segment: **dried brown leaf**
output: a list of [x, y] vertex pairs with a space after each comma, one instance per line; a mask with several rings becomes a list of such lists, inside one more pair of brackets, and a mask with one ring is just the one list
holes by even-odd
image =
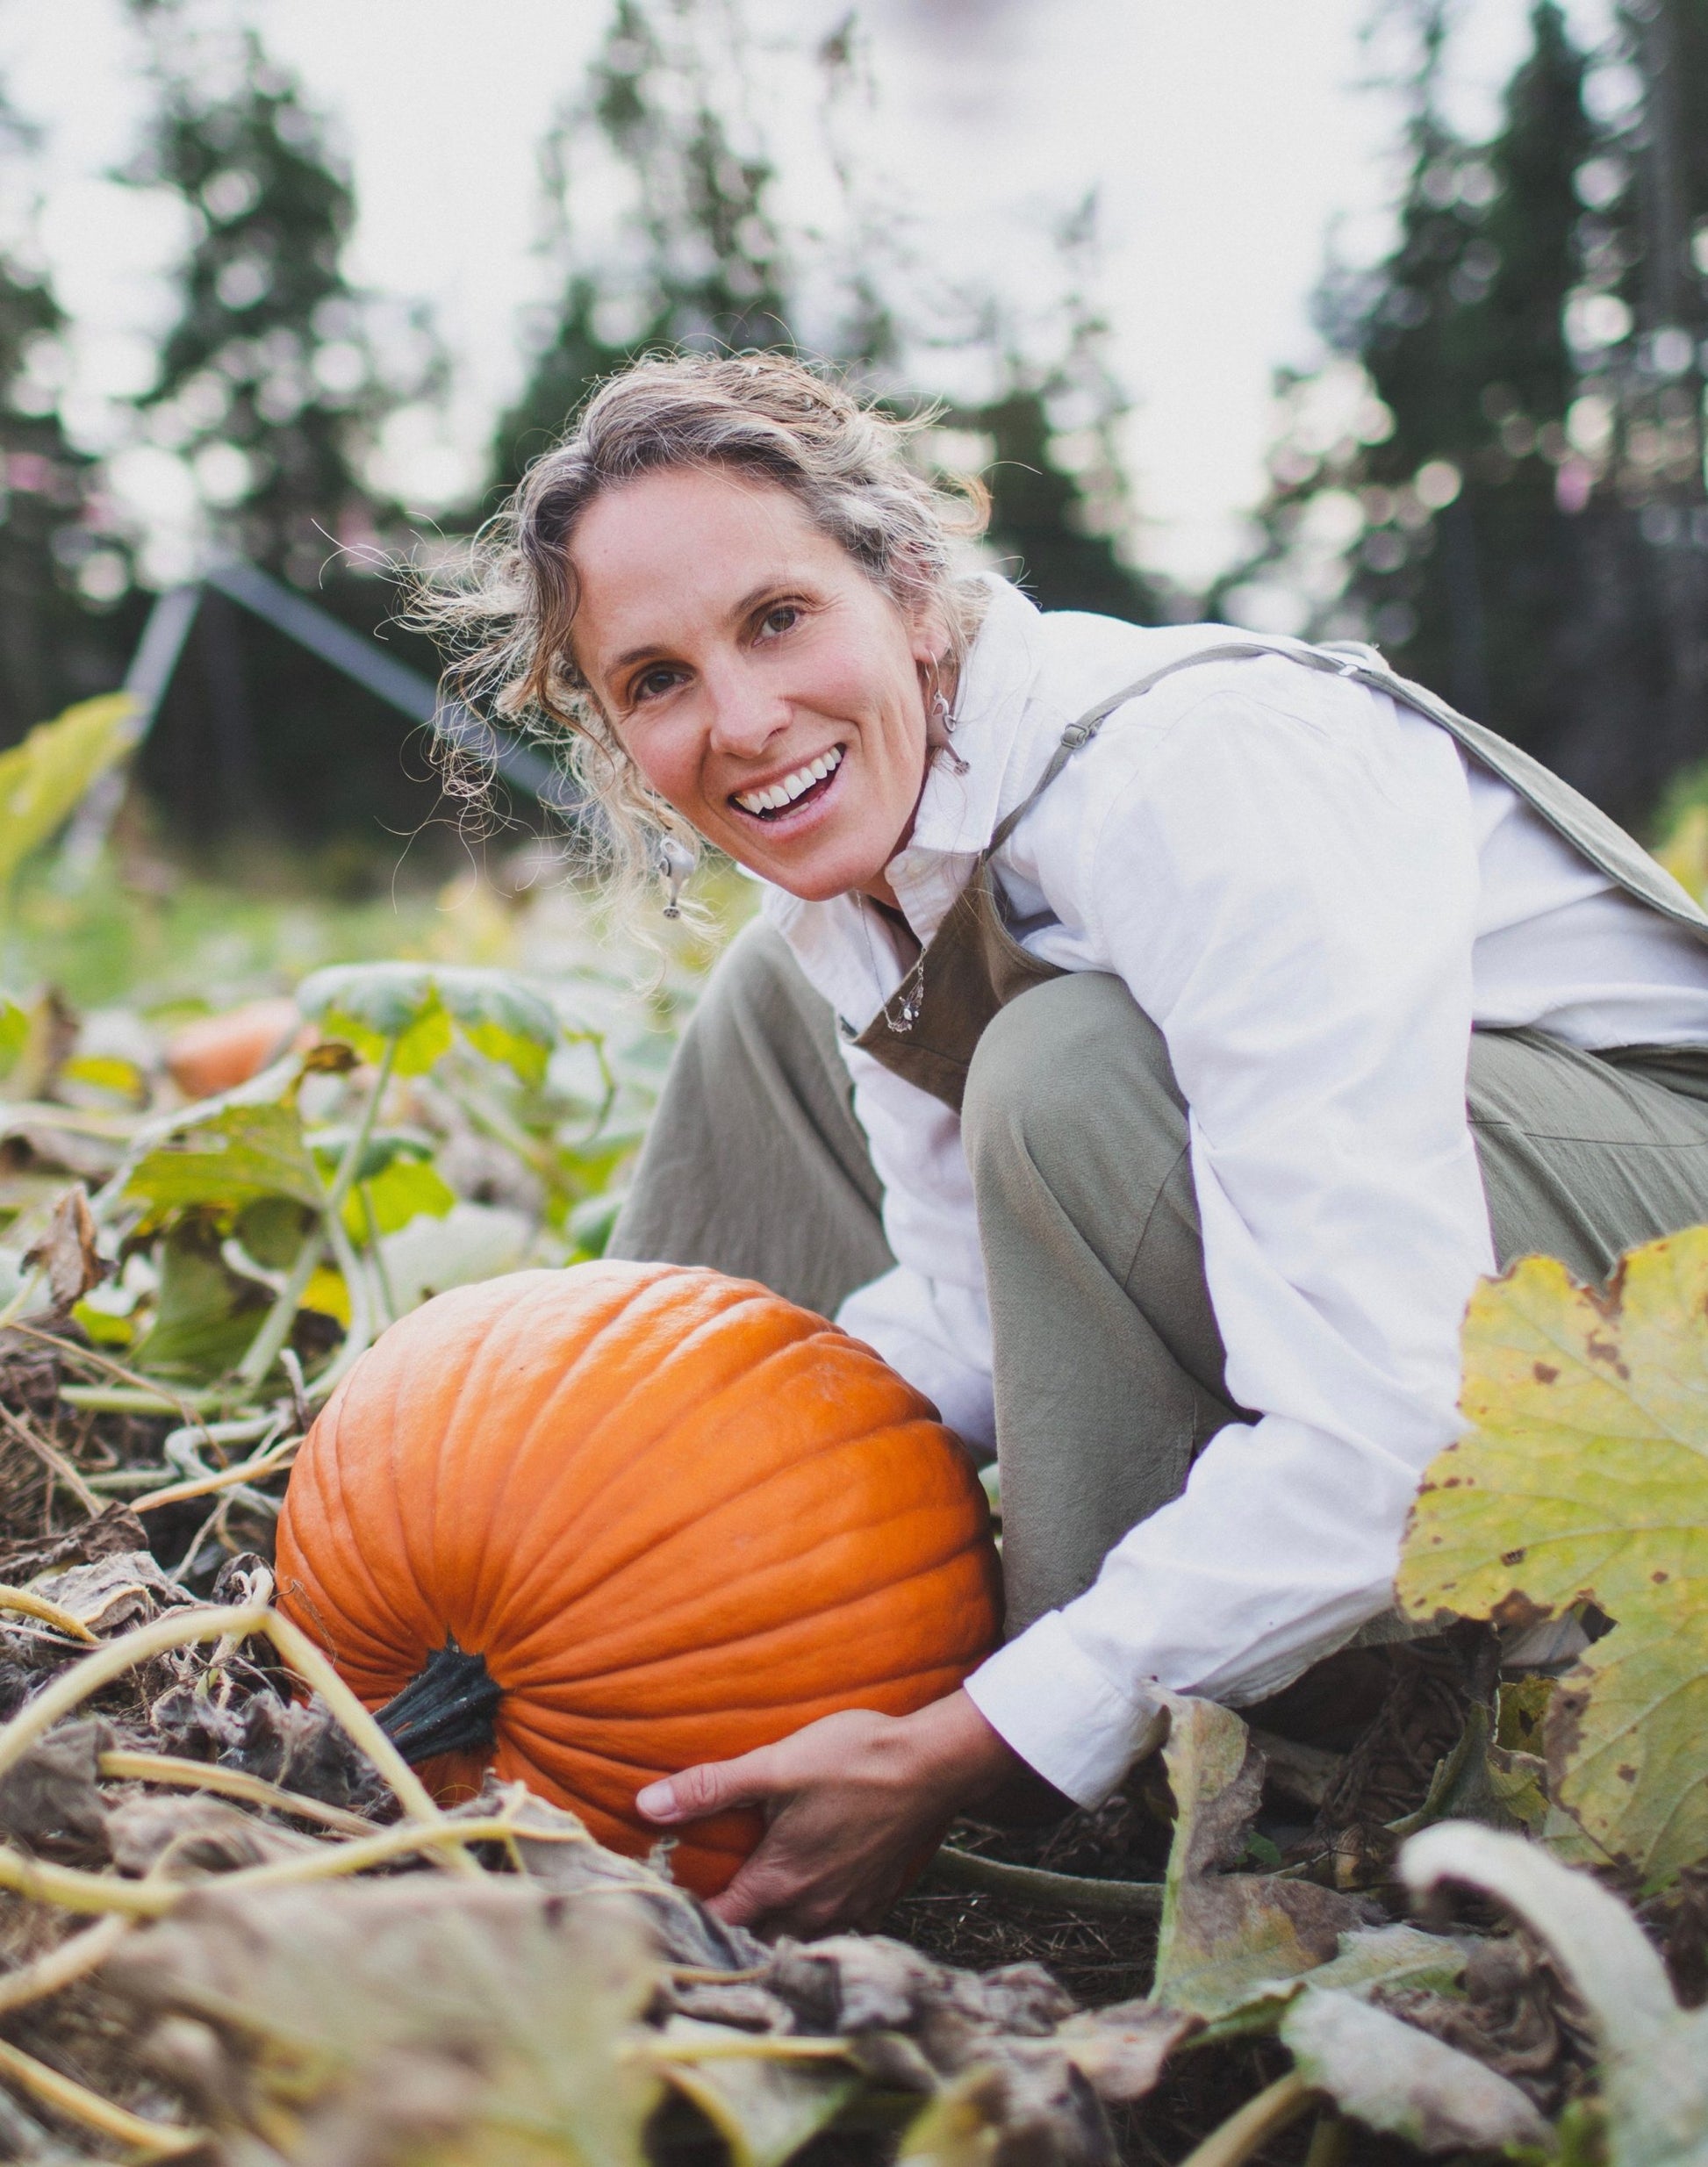
[[621, 1896], [563, 1905], [524, 1882], [414, 1876], [328, 1890], [197, 1891], [171, 1919], [126, 1945], [108, 1964], [106, 1979], [142, 2014], [199, 2023], [211, 2037], [188, 2054], [182, 2027], [161, 2042], [205, 2113], [229, 2134], [231, 2156], [262, 2139], [282, 2158], [311, 2167], [641, 2167], [641, 2132], [660, 2094], [649, 2056], [632, 2051], [640, 2015], [657, 1990], [657, 1966], [645, 1952], [643, 1921]]
[[97, 1231], [83, 1185], [80, 1181], [67, 1192], [56, 1206], [47, 1229], [25, 1256], [25, 1264], [44, 1272], [54, 1311], [68, 1312], [83, 1294], [106, 1276], [106, 1267], [97, 1252]]

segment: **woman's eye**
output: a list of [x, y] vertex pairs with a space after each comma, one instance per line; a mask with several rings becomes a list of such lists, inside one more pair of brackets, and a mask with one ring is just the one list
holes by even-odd
[[647, 700], [658, 697], [676, 682], [675, 672], [661, 667], [645, 672], [635, 683], [631, 690], [631, 700], [637, 704]]
[[798, 606], [791, 604], [779, 604], [766, 612], [762, 621], [762, 630], [771, 634], [786, 632], [798, 621], [801, 614]]

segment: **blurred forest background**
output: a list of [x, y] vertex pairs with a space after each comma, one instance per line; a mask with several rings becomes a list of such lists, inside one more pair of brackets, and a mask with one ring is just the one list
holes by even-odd
[[[1708, 497], [1704, 496], [1704, 387], [1708, 362], [1708, 0], [1622, 0], [1604, 48], [1582, 50], [1554, 0], [1539, 0], [1494, 135], [1467, 140], [1447, 120], [1439, 90], [1454, 16], [1446, 0], [1379, 0], [1372, 18], [1404, 31], [1403, 184], [1396, 246], [1375, 265], [1328, 265], [1315, 305], [1326, 359], [1281, 382], [1270, 484], [1245, 558], [1203, 592], [1187, 592], [1142, 562], [1143, 521], [1118, 450], [1123, 402], [1100, 306], [1095, 202], [1064, 212], [1051, 238], [1059, 283], [1046, 306], [969, 286], [919, 258], [912, 231], [852, 152], [843, 117], [867, 90], [858, 18], [800, 56], [841, 199], [835, 218], [806, 229], [779, 210], [778, 156], [744, 97], [728, 0], [615, 0], [592, 66], [566, 93], [541, 160], [556, 302], [525, 326], [530, 373], [492, 433], [483, 485], [429, 528], [377, 483], [375, 451], [391, 416], [442, 397], [452, 362], [425, 310], [352, 285], [344, 256], [357, 208], [334, 131], [258, 34], [187, 0], [127, 0], [151, 66], [151, 118], [121, 177], [183, 200], [187, 240], [153, 381], [133, 398], [133, 438], [192, 477], [209, 551], [248, 561], [427, 673], [434, 657], [396, 625], [398, 559], [429, 563], [477, 526], [602, 375], [656, 346], [799, 346], [828, 357], [904, 407], [942, 406], [924, 453], [948, 471], [980, 471], [995, 500], [989, 552], [1047, 607], [1085, 607], [1146, 622], [1212, 615], [1264, 628], [1375, 640], [1391, 661], [1533, 750], [1651, 836], [1708, 797]], [[460, 847], [424, 732], [212, 590], [142, 754], [118, 833], [142, 888], [185, 865], [246, 875], [294, 864], [323, 895], [358, 897], [391, 883], [405, 844], [414, 876], [446, 877]], [[65, 325], [32, 236], [40, 116], [0, 108], [0, 744], [124, 677], [154, 599], [145, 548], [61, 410]], [[512, 849], [542, 825], [525, 793], [511, 791]]]

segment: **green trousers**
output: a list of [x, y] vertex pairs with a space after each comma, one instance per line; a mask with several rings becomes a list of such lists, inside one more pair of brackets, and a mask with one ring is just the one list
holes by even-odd
[[[1112, 1545], [1181, 1490], [1195, 1454], [1241, 1410], [1228, 1402], [1222, 1339], [1206, 1285], [1185, 1111], [1161, 1034], [1115, 977], [1076, 972], [1034, 987], [1000, 1012], [978, 1043], [963, 1110], [964, 1137], [976, 1200], [992, 1322], [1009, 1634], [1088, 1587]], [[614, 1256], [705, 1265], [757, 1280], [822, 1313], [893, 1264], [880, 1223], [881, 1191], [856, 1118], [831, 1015], [774, 931], [760, 922], [742, 933], [716, 968], [678, 1051], [611, 1246]], [[1585, 1280], [1604, 1279], [1622, 1249], [1708, 1217], [1708, 1064], [1692, 1054], [1588, 1055], [1532, 1030], [1474, 1033], [1467, 1095], [1498, 1259], [1548, 1252]]]

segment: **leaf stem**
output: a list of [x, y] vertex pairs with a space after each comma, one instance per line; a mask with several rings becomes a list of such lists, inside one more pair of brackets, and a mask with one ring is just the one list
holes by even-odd
[[341, 1213], [362, 1160], [380, 1101], [390, 1080], [398, 1050], [397, 1033], [385, 1041], [385, 1048], [355, 1125], [321, 1206], [321, 1222], [305, 1238], [296, 1261], [236, 1373], [242, 1383], [253, 1389], [261, 1384], [288, 1338], [303, 1294], [319, 1263], [334, 1221]]
[[0, 2041], [0, 2073], [39, 2098], [59, 2113], [119, 2142], [137, 2148], [146, 2161], [163, 2160], [204, 2148], [209, 2133], [198, 2128], [152, 2121], [118, 2106], [8, 2042]]
[[1163, 1907], [1164, 1884], [1071, 1876], [988, 1859], [944, 1845], [935, 1854], [927, 1870], [930, 1878], [944, 1886], [993, 1893], [1030, 1905], [1066, 1912], [1109, 1917], [1159, 1917]]
[[1295, 2070], [1273, 2082], [1206, 2137], [1181, 2163], [1181, 2167], [1241, 2167], [1273, 2136], [1305, 2113], [1317, 2096]]
[[381, 1236], [369, 1183], [362, 1182], [359, 1188], [366, 1229], [369, 1251], [379, 1296], [379, 1302], [384, 1325], [397, 1322], [398, 1307], [381, 1246]]
[[[319, 1823], [343, 1835], [362, 1839], [374, 1833], [374, 1824], [364, 1818], [290, 1790], [236, 1769], [169, 1755], [114, 1748], [100, 1753], [98, 1765], [103, 1779], [132, 1781], [213, 1792], [243, 1801], [247, 1804]], [[0, 1977], [0, 2009], [4, 2008], [7, 1978]]]

